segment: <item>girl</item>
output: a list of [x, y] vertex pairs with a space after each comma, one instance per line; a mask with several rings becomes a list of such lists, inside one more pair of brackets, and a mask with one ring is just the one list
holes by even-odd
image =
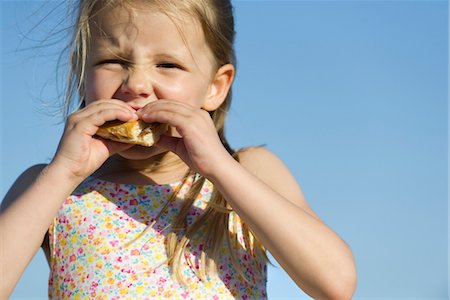
[[[302, 290], [317, 299], [351, 299], [356, 283], [355, 268], [351, 250], [309, 207], [292, 175], [276, 156], [261, 147], [233, 151], [224, 137], [224, 121], [231, 99], [230, 89], [235, 73], [233, 44], [234, 26], [231, 3], [224, 0], [148, 0], [80, 0], [72, 44], [67, 108], [78, 93], [80, 109], [69, 116], [56, 154], [49, 164], [33, 166], [21, 175], [3, 200], [0, 220], [3, 250], [1, 257], [2, 279], [1, 298], [8, 298], [25, 268], [39, 247], [43, 248], [50, 265], [49, 297], [59, 299], [147, 299], [266, 299], [266, 249], [270, 252]], [[169, 124], [169, 129], [156, 145], [149, 148], [108, 141], [95, 136], [97, 129], [105, 122], [118, 119], [122, 121], [141, 120]]]

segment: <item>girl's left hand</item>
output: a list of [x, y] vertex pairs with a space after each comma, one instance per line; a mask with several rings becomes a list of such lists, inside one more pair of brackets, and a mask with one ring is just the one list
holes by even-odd
[[188, 165], [194, 170], [206, 177], [210, 177], [219, 165], [225, 160], [231, 157], [223, 146], [221, 142], [212, 120], [208, 112], [202, 109], [193, 107], [184, 103], [177, 101], [161, 99], [150, 103], [137, 112], [139, 118], [148, 123], [155, 122], [164, 123], [170, 125], [168, 133], [162, 136], [155, 146], [166, 149], [175, 153]]

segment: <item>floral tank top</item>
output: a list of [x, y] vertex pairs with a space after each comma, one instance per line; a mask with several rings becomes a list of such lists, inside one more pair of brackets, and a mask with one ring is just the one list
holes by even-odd
[[[202, 279], [198, 277], [192, 268], [197, 269], [203, 244], [190, 242], [188, 257], [182, 256], [181, 271], [186, 283], [180, 283], [175, 279], [167, 262], [165, 243], [165, 237], [170, 230], [170, 226], [183, 205], [183, 197], [192, 185], [192, 180], [184, 183], [174, 200], [169, 202], [163, 214], [159, 213], [181, 182], [162, 185], [143, 185], [117, 184], [94, 178], [87, 178], [62, 205], [49, 228], [49, 235], [51, 266], [48, 294], [50, 299], [217, 299], [266, 299], [266, 282], [267, 272], [265, 262], [256, 260], [246, 251], [242, 236], [242, 228], [240, 222], [236, 229], [240, 247], [234, 255], [236, 260], [243, 268], [247, 280], [243, 280], [233, 266], [231, 254], [226, 246], [222, 246], [220, 261], [216, 262], [218, 271], [216, 275], [209, 275]], [[199, 195], [194, 202], [187, 216], [187, 225], [192, 224], [205, 209], [212, 194], [213, 184], [206, 180]], [[132, 240], [136, 240], [128, 246], [123, 246]], [[153, 222], [153, 226], [146, 230], [147, 226]], [[188, 259], [195, 264], [188, 263]]]

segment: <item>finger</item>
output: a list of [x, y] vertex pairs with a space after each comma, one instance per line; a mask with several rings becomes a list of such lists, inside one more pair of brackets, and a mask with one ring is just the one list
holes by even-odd
[[118, 106], [131, 111], [134, 112], [135, 110], [134, 108], [130, 106], [127, 102], [121, 100], [115, 99], [99, 99], [101, 100], [97, 100], [88, 105], [87, 107], [91, 106], [96, 107], [94, 106], [113, 105]]
[[106, 108], [108, 109], [103, 109], [99, 111], [95, 112], [85, 118], [92, 121], [94, 125], [99, 126], [103, 125], [105, 122], [110, 121], [117, 120], [127, 122], [138, 118], [134, 111], [132, 112], [127, 110], [115, 108]]
[[78, 111], [73, 114], [73, 118], [77, 120], [79, 119], [83, 119], [93, 114], [93, 113], [108, 109], [117, 109], [135, 114], [136, 113], [134, 109], [122, 101], [111, 99], [107, 100], [98, 100], [90, 104], [84, 108]]
[[201, 110], [186, 106], [175, 104], [177, 103], [164, 103], [157, 105], [153, 106], [150, 111], [146, 112], [138, 112], [139, 118], [146, 122], [150, 123], [155, 122], [164, 123], [168, 124], [172, 126], [181, 126], [190, 119], [195, 118], [196, 116]]
[[116, 107], [112, 108], [107, 108], [95, 111], [88, 115], [85, 114], [81, 116], [80, 115], [69, 119], [68, 124], [68, 130], [74, 130], [78, 132], [85, 133], [92, 136], [96, 133], [99, 127], [108, 121], [117, 120], [123, 121], [125, 122], [137, 119], [137, 115], [127, 110], [120, 108], [120, 110]]
[[146, 118], [153, 113], [159, 111], [166, 111], [170, 112], [171, 111], [181, 115], [187, 116], [191, 115], [195, 108], [184, 103], [178, 101], [166, 100], [160, 100], [149, 103], [145, 106], [137, 111], [138, 116], [145, 121]]
[[177, 149], [179, 144], [181, 140], [180, 138], [165, 135], [161, 135], [159, 139], [155, 146], [172, 152], [177, 153]]
[[71, 115], [69, 118], [69, 123], [76, 125], [80, 123], [88, 122], [93, 123], [93, 125], [99, 126], [103, 124], [107, 121], [110, 121], [118, 119], [122, 121], [127, 121], [138, 117], [135, 113], [125, 109], [116, 107], [110, 107], [106, 106], [99, 110], [93, 110]]
[[136, 113], [136, 111], [131, 107], [122, 101], [115, 100], [110, 100], [108, 101], [104, 100], [100, 100], [93, 103], [79, 111], [79, 116], [84, 116], [89, 115], [95, 112], [107, 109], [117, 109], [125, 111], [132, 113]]

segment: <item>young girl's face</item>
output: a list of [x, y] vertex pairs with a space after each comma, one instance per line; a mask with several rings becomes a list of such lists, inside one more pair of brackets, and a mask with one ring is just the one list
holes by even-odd
[[[183, 24], [180, 23], [178, 28], [167, 15], [147, 9], [131, 9], [117, 8], [112, 10], [105, 10], [96, 17], [92, 23], [92, 29], [91, 47], [88, 56], [86, 78], [86, 104], [99, 99], [108, 99], [112, 98], [126, 101], [131, 106], [138, 109], [157, 99], [165, 99], [181, 101], [196, 107], [202, 107], [213, 73], [213, 56], [205, 41], [203, 33], [198, 23], [191, 17], [185, 16]], [[180, 28], [184, 36], [179, 32]]]
[[215, 73], [213, 56], [205, 41], [203, 32], [199, 24], [191, 16], [183, 15], [183, 22], [178, 21], [177, 25], [165, 14], [149, 9], [132, 9], [117, 8], [110, 10], [104, 10], [91, 21], [91, 35], [90, 46], [87, 63], [85, 83], [85, 100], [87, 105], [99, 99], [118, 99], [126, 102], [137, 111], [150, 102], [162, 99], [180, 101], [198, 108], [202, 108], [210, 88], [210, 84]]

